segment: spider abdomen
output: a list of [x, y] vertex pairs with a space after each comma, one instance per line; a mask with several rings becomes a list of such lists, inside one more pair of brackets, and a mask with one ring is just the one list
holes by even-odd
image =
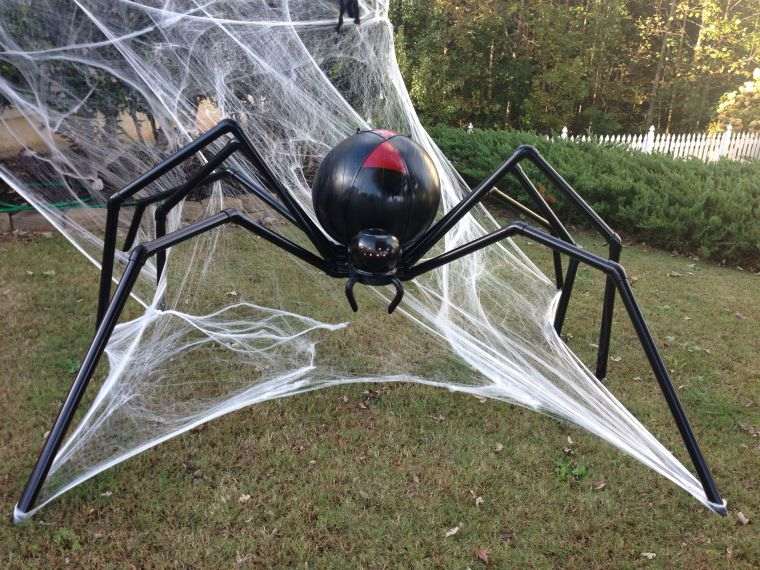
[[313, 185], [312, 198], [317, 218], [326, 232], [338, 242], [347, 245], [361, 232], [371, 229], [379, 229], [398, 239], [402, 247], [421, 235], [433, 223], [440, 201], [440, 181], [433, 162], [423, 148], [406, 136], [383, 130], [359, 132], [341, 142], [329, 152], [321, 164]]

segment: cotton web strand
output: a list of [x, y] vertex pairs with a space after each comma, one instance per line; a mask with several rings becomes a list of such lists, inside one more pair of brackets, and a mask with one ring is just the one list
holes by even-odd
[[[107, 468], [202, 423], [245, 406], [314, 389], [353, 382], [417, 382], [513, 403], [572, 422], [608, 441], [708, 504], [701, 484], [594, 377], [558, 337], [551, 324], [558, 297], [554, 285], [513, 243], [506, 241], [418, 279], [409, 289], [398, 314], [388, 318], [381, 300], [364, 302], [356, 317], [349, 312], [342, 297], [342, 286], [256, 239], [233, 229], [221, 229], [173, 250], [158, 287], [153, 261], [144, 270], [134, 297], [146, 307], [139, 317], [119, 325], [107, 348], [107, 372], [88, 409], [59, 452], [39, 498], [37, 509], [67, 490]], [[410, 134], [434, 159], [443, 184], [442, 211], [450, 209], [469, 190], [419, 124], [395, 61], [386, 1], [361, 2], [362, 26], [347, 24], [340, 35], [335, 34], [336, 3], [327, 0], [221, 2], [39, 1], [31, 12], [26, 0], [6, 0], [0, 8], [1, 93], [11, 106], [2, 117], [2, 126], [24, 152], [2, 158], [1, 179], [37, 208], [96, 266], [101, 254], [105, 198], [225, 116], [237, 119], [278, 176], [311, 214], [310, 183], [319, 162], [334, 145], [356, 130], [379, 126]], [[169, 219], [171, 231], [233, 204], [304, 245], [304, 238], [276, 214], [224, 182], [191, 196]], [[445, 238], [447, 250], [498, 227], [484, 207], [478, 207]], [[180, 168], [153, 185], [145, 194], [165, 191], [185, 181], [196, 164]], [[379, 348], [367, 340], [391, 318], [407, 320]], [[351, 372], [339, 347], [349, 345], [359, 354], [365, 374]], [[151, 215], [144, 216], [137, 241], [148, 241], [155, 236]], [[228, 166], [249, 173], [250, 166], [233, 157]], [[60, 202], [77, 202], [79, 209], [58, 209]], [[127, 225], [132, 211], [123, 209], [121, 223]]]

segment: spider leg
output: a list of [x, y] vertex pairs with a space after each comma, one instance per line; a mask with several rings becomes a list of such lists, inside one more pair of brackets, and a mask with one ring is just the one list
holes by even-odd
[[[167, 234], [166, 229], [166, 220], [169, 210], [180, 201], [188, 193], [202, 184], [205, 179], [207, 178], [235, 152], [241, 148], [241, 144], [237, 141], [231, 141], [226, 144], [217, 154], [210, 158], [204, 166], [192, 175], [190, 179], [181, 187], [180, 191], [171, 196], [157, 208], [155, 217], [156, 221], [156, 238], [159, 239]], [[157, 273], [160, 279], [166, 259], [166, 253], [164, 249], [157, 252], [156, 259]]]
[[[395, 294], [393, 299], [387, 308], [388, 314], [392, 314], [401, 302], [404, 295], [404, 288], [402, 283], [398, 278], [394, 277], [389, 282], [395, 287]], [[345, 294], [349, 304], [354, 313], [358, 311], [358, 305], [354, 293], [354, 287], [359, 281], [355, 275], [350, 275], [345, 285]]]
[[[225, 168], [216, 170], [201, 182], [200, 186], [206, 186], [221, 180], [227, 179], [240, 185], [244, 190], [260, 199], [293, 224], [298, 225], [290, 213], [268, 192], [255, 182], [234, 169]], [[190, 193], [193, 189], [184, 184], [129, 203], [135, 208], [128, 232], [121, 250], [126, 251], [132, 248], [145, 210], [149, 205], [159, 202], [177, 194], [182, 194], [183, 197]]]
[[279, 180], [269, 166], [263, 159], [248, 137], [237, 123], [232, 122], [231, 131], [242, 146], [241, 150], [246, 157], [256, 168], [261, 175], [266, 187], [272, 191], [281, 201], [298, 223], [297, 225], [302, 229], [322, 257], [331, 257], [334, 253], [334, 244], [315, 223], [289, 191]]
[[345, 289], [345, 294], [351, 308], [354, 312], [358, 312], [358, 307], [353, 290], [357, 280], [354, 276], [350, 276], [346, 282]]
[[713, 511], [722, 515], [726, 514], [725, 504], [721, 497], [672, 384], [667, 368], [658, 350], [630, 286], [623, 268], [617, 261], [609, 260], [586, 251], [577, 246], [555, 237], [521, 222], [516, 222], [431, 259], [422, 262], [406, 271], [402, 276], [402, 280], [408, 280], [507, 238], [518, 234], [570, 257], [578, 263], [582, 263], [605, 273], [620, 295], [639, 340], [676, 424]]
[[131, 250], [128, 262], [113, 297], [108, 306], [66, 398], [48, 435], [19, 501], [14, 510], [14, 523], [24, 519], [32, 508], [84, 394], [142, 269], [149, 257], [227, 223], [238, 225], [246, 229], [319, 269], [325, 272], [325, 261], [282, 236], [258, 224], [244, 213], [230, 209], [201, 220], [155, 240], [137, 245]]
[[398, 278], [394, 278], [391, 283], [395, 286], [396, 292], [394, 298], [388, 307], [388, 313], [391, 315], [401, 302], [403, 298], [404, 294], [404, 288], [402, 282]]
[[[120, 208], [133, 196], [225, 135], [232, 135], [234, 140], [222, 149], [216, 156], [222, 154], [232, 144], [239, 145], [233, 150], [240, 150], [257, 169], [264, 179], [266, 189], [275, 194], [280, 200], [266, 199], [258, 186], [245, 178], [248, 191], [255, 187], [259, 191], [252, 191], [285, 216], [305, 233], [323, 257], [333, 255], [333, 247], [328, 239], [277, 179], [238, 124], [230, 119], [224, 119], [214, 127], [186, 145], [116, 193], [108, 198], [96, 322], [99, 324], [103, 317], [111, 295], [111, 284], [113, 276]], [[131, 245], [135, 239], [139, 224], [135, 219], [141, 219], [148, 204], [154, 202], [149, 199], [145, 205], [138, 199], [126, 241]], [[196, 186], [204, 183], [205, 177], [192, 178]], [[173, 192], [169, 191], [155, 195], [164, 199], [171, 196]], [[185, 184], [180, 187], [187, 190], [184, 195], [193, 189], [193, 185]], [[214, 169], [201, 169], [208, 177]]]
[[[237, 183], [248, 192], [256, 196], [290, 222], [303, 231], [305, 230], [286, 208], [259, 185], [251, 179], [232, 169], [215, 170], [197, 185], [199, 186], [206, 185], [222, 179], [229, 179]], [[191, 181], [180, 187], [164, 202], [155, 211], [156, 233], [156, 239], [166, 234], [166, 220], [170, 211], [183, 199], [197, 187]], [[165, 255], [162, 251], [157, 257], [157, 277], [159, 280], [165, 263]]]
[[[521, 161], [528, 161], [547, 177], [556, 191], [571, 202], [608, 244], [609, 260], [619, 262], [622, 245], [619, 237], [593, 209], [541, 155], [534, 146], [524, 145], [519, 147], [506, 161], [467, 195], [413, 244], [407, 250], [402, 261], [406, 267], [411, 267], [432, 249], [452, 227], [476, 206], [506, 175], [513, 175], [535, 203], [537, 208], [551, 228], [554, 235], [571, 244], [576, 243], [570, 234], [541, 194], [528, 177], [520, 165]], [[596, 363], [596, 376], [600, 379], [606, 377], [615, 297], [615, 286], [610, 277], [606, 281]], [[579, 263], [571, 258], [565, 275], [561, 278], [561, 259], [557, 251], [552, 251], [558, 288], [562, 291], [555, 316], [555, 329], [560, 333], [564, 323]], [[538, 214], [531, 212], [534, 219]]]
[[361, 22], [360, 17], [360, 12], [359, 7], [358, 0], [347, 0], [347, 9], [348, 15], [354, 19], [354, 23], [358, 26]]
[[335, 31], [339, 33], [343, 25], [343, 21], [346, 8], [346, 0], [339, 0], [339, 16]]
[[182, 163], [220, 138], [232, 132], [233, 121], [226, 120], [221, 122], [175, 152], [148, 171], [108, 198], [106, 216], [106, 220], [101, 267], [96, 323], [100, 323], [103, 317], [110, 298], [117, 238], [119, 215], [120, 209], [128, 199], [166, 174]]

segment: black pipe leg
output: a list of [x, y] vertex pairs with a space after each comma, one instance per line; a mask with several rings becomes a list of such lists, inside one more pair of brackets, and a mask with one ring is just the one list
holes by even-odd
[[123, 310], [142, 268], [148, 258], [169, 248], [227, 223], [234, 223], [248, 230], [321, 270], [326, 271], [325, 261], [284, 237], [260, 225], [241, 212], [234, 210], [225, 210], [208, 218], [201, 220], [153, 241], [138, 245], [131, 251], [128, 264], [93, 339], [61, 409], [52, 427], [13, 513], [14, 523], [22, 522], [34, 507], [37, 498], [84, 394]]
[[96, 330], [100, 325], [107, 309], [111, 294], [111, 282], [113, 277], [113, 273], [116, 245], [118, 225], [118, 205], [113, 205], [110, 200], [107, 206], [106, 222], [99, 287], [97, 312], [96, 315]]
[[92, 377], [109, 340], [133, 286], [146, 259], [144, 248], [138, 246], [132, 252], [127, 266], [112, 301], [105, 312], [92, 342], [68, 394], [50, 431], [20, 499], [14, 509], [13, 523], [21, 522], [32, 508], [70, 425], [76, 410]]
[[563, 289], [564, 283], [564, 279], [562, 261], [560, 254], [556, 252], [553, 252], [553, 260], [555, 275], [555, 280], [556, 286], [559, 290]]
[[615, 293], [615, 285], [611, 278], [607, 277], [605, 285], [605, 288], [598, 346], [595, 376], [600, 380], [604, 380], [607, 375], [611, 338], [611, 332], [614, 309]]
[[[596, 369], [596, 377], [601, 380], [607, 377], [611, 338], [612, 323], [614, 314], [615, 292], [615, 283], [608, 275], [605, 286], [602, 315], [598, 345]], [[619, 264], [622, 247], [618, 244], [611, 243], [609, 247], [609, 260]]]
[[124, 202], [151, 184], [225, 135], [231, 135], [234, 140], [226, 145], [219, 154], [223, 154], [232, 147], [236, 150], [240, 150], [264, 178], [268, 190], [278, 197], [281, 203], [275, 205], [276, 201], [270, 203], [279, 211], [286, 211], [288, 215], [305, 234], [322, 256], [327, 257], [333, 253], [330, 241], [309, 217], [297, 202], [277, 179], [240, 126], [232, 119], [223, 119], [218, 124], [184, 146], [142, 175], [135, 179], [108, 199], [106, 227], [104, 239], [96, 323], [101, 323], [110, 299], [118, 228], [119, 211]]
[[562, 330], [566, 319], [567, 311], [571, 295], [573, 290], [579, 262], [575, 259], [571, 258], [568, 265], [567, 273], [564, 278], [564, 282], [557, 308], [555, 315], [554, 327], [558, 335], [562, 335]]
[[[159, 250], [156, 255], [156, 285], [158, 285], [160, 281], [166, 261], [166, 254], [165, 250]], [[166, 228], [166, 217], [162, 217], [156, 216], [155, 223], [156, 235], [156, 239], [160, 239], [167, 235]]]
[[710, 509], [719, 514], [726, 515], [725, 503], [721, 497], [706, 461], [703, 456], [672, 383], [666, 367], [656, 347], [655, 343], [633, 294], [622, 267], [619, 263], [605, 259], [521, 222], [517, 222], [420, 263], [410, 269], [402, 276], [402, 280], [408, 280], [484, 248], [501, 240], [517, 235], [523, 236], [603, 272], [609, 277], [622, 299], [638, 337], [643, 350], [648, 360], [675, 422], [710, 505]]
[[622, 266], [614, 262], [613, 268], [610, 274], [626, 308], [635, 330], [653, 371], [683, 440], [712, 509], [717, 513], [725, 516], [727, 512], [725, 503], [720, 494], [704, 457], [700, 449], [679, 399], [670, 379], [669, 374], [634, 296]]
[[214, 127], [178, 150], [155, 166], [149, 171], [135, 179], [108, 199], [107, 206], [107, 215], [103, 249], [96, 321], [99, 326], [105, 314], [111, 295], [111, 282], [113, 278], [113, 271], [118, 228], [119, 211], [125, 201], [172, 170], [180, 164], [208, 146], [221, 137], [231, 133], [237, 133], [240, 129], [233, 121], [226, 119], [221, 121]]

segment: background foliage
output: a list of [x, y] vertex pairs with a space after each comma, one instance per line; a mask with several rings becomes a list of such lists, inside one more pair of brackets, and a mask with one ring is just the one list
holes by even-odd
[[[391, 0], [390, 14], [396, 30], [396, 55], [417, 109], [426, 125], [464, 125], [472, 121], [476, 126], [507, 131], [478, 130], [469, 138], [461, 129], [433, 128], [433, 135], [470, 183], [478, 182], [521, 143], [535, 144], [612, 225], [662, 246], [698, 252], [713, 259], [760, 264], [760, 165], [686, 162], [596, 146], [552, 143], [524, 131], [554, 133], [566, 125], [574, 132], [610, 133], [643, 131], [652, 123], [659, 131], [721, 130], [730, 121], [737, 130], [760, 130], [760, 8], [756, 1], [724, 0]], [[101, 70], [91, 69], [86, 75], [54, 60], [36, 76], [23, 76], [7, 58], [0, 58], [0, 76], [19, 92], [57, 92], [63, 102], [87, 100], [77, 113], [98, 118], [93, 138], [105, 141], [120, 133], [120, 116], [146, 116], [154, 141], [162, 144], [160, 133], [148, 105]], [[49, 32], [34, 18], [32, 6], [6, 16], [5, 27], [18, 28], [29, 45], [46, 45]], [[65, 93], [55, 81], [62, 74], [74, 75]], [[146, 22], [132, 21], [129, 26], [137, 30]], [[11, 102], [0, 97], [0, 109]], [[161, 38], [147, 38], [145, 46]], [[192, 94], [200, 102], [205, 93]]]
[[753, 132], [760, 132], [760, 67], [753, 70], [752, 78], [745, 82], [737, 89], [723, 95], [719, 101], [716, 117], [713, 124], [713, 129], [719, 129], [724, 125], [730, 122], [735, 130], [743, 130]]
[[643, 131], [653, 123], [658, 131], [689, 132], [705, 130], [714, 117], [721, 96], [749, 79], [760, 58], [760, 9], [757, 2], [721, 0], [391, 0], [391, 16], [396, 28], [397, 55], [416, 106], [427, 124], [463, 125], [471, 121], [478, 127], [526, 129], [544, 133], [555, 132], [567, 125], [573, 133], [591, 130], [600, 134]]
[[[476, 184], [487, 176], [521, 144], [533, 144], [563, 176], [610, 225], [626, 234], [668, 249], [694, 253], [720, 261], [743, 264], [752, 267], [760, 266], [760, 162], [745, 163], [726, 161], [707, 163], [695, 160], [675, 160], [663, 155], [648, 155], [613, 146], [590, 143], [552, 142], [530, 133], [515, 131], [475, 130], [471, 135], [459, 128], [437, 127], [429, 131], [447, 156], [470, 184]], [[580, 221], [576, 211], [568, 204], [555, 197], [547, 183], [538, 185], [563, 220]], [[506, 180], [498, 186], [511, 196], [522, 197], [523, 203], [530, 204], [518, 186]], [[542, 179], [534, 172], [529, 172], [538, 182]]]

